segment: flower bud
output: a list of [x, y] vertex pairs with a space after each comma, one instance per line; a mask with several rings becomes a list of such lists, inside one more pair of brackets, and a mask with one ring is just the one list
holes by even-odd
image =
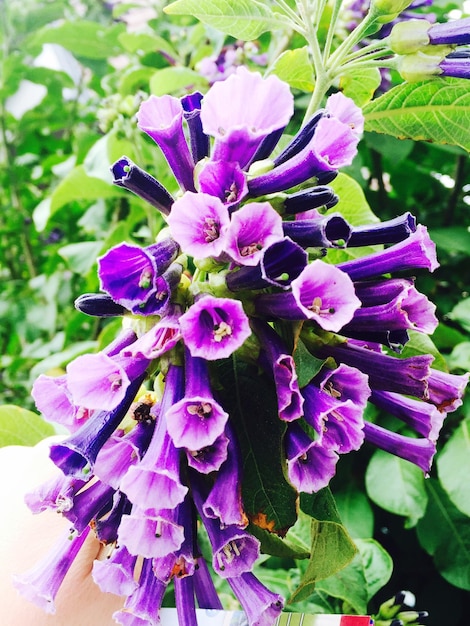
[[411, 4], [413, 0], [372, 0], [371, 2], [370, 9], [371, 13], [376, 15], [376, 18], [379, 23], [387, 23], [392, 21]]
[[428, 45], [430, 41], [428, 34], [431, 24], [427, 21], [423, 19], [413, 19], [397, 23], [393, 28], [390, 35], [390, 46], [393, 51], [398, 54], [409, 54], [417, 52], [422, 48]]

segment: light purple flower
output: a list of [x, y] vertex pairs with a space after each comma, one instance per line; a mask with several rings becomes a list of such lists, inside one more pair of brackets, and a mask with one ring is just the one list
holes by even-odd
[[286, 126], [293, 113], [293, 97], [287, 84], [272, 75], [264, 80], [259, 73], [251, 73], [245, 67], [241, 67], [225, 81], [215, 83], [204, 97], [201, 106], [201, 118], [204, 131], [215, 138], [215, 142], [212, 159], [239, 163], [241, 168], [245, 167], [250, 161], [263, 139], [275, 130]]
[[166, 590], [166, 585], [157, 579], [152, 571], [152, 559], [144, 559], [137, 589], [131, 595], [126, 598], [123, 608], [113, 614], [113, 619], [123, 626], [159, 626], [160, 622], [159, 613], [164, 594]]
[[449, 53], [438, 65], [441, 75], [444, 76], [469, 79], [470, 77], [470, 50], [463, 50]]
[[350, 128], [356, 136], [361, 136], [364, 129], [364, 117], [362, 111], [354, 102], [351, 98], [347, 97], [342, 92], [338, 92], [328, 97], [325, 108], [328, 113]]
[[284, 237], [281, 217], [267, 201], [263, 203], [251, 203], [244, 206], [233, 213], [228, 231], [225, 250], [234, 261], [241, 265], [256, 266], [259, 261], [265, 248]]
[[121, 596], [129, 596], [137, 589], [138, 585], [134, 578], [134, 572], [137, 559], [137, 555], [131, 555], [125, 546], [121, 546], [113, 550], [112, 554], [102, 560], [95, 560], [93, 564], [92, 575], [94, 581], [100, 588], [102, 592], [115, 594]]
[[58, 475], [50, 479], [32, 491], [27, 493], [24, 498], [26, 504], [33, 514], [37, 514], [49, 509], [51, 509], [61, 513], [72, 508], [75, 494], [86, 484], [86, 480], [81, 480], [74, 477], [66, 476], [61, 471]]
[[173, 508], [183, 501], [188, 489], [180, 480], [180, 465], [179, 454], [167, 430], [166, 413], [173, 404], [180, 400], [183, 394], [183, 372], [181, 366], [171, 365], [165, 380], [165, 388], [159, 411], [159, 415], [152, 439], [143, 459], [137, 464], [130, 467], [122, 479], [120, 488], [129, 497], [130, 501], [141, 509], [147, 511]]
[[194, 162], [189, 150], [183, 131], [183, 107], [181, 101], [173, 96], [165, 95], [159, 97], [152, 95], [141, 104], [137, 115], [138, 127], [153, 139], [160, 147], [179, 184], [183, 190], [195, 191], [193, 176]]
[[305, 400], [304, 409], [304, 418], [316, 431], [323, 447], [333, 450], [341, 454], [347, 453], [360, 448], [364, 440], [363, 429], [363, 415], [370, 392], [367, 375], [355, 368], [342, 364], [334, 370], [323, 370], [306, 386], [301, 390]]
[[470, 44], [470, 18], [463, 18], [461, 19], [432, 24], [427, 32], [429, 38], [429, 42], [433, 45], [459, 45]]
[[176, 346], [182, 336], [178, 320], [181, 315], [181, 307], [178, 305], [172, 305], [165, 313], [150, 329], [139, 337], [135, 342], [123, 349], [122, 355], [137, 358], [153, 360], [161, 356]]
[[452, 374], [431, 368], [430, 376], [428, 378], [428, 391], [429, 401], [433, 403], [440, 411], [448, 412], [452, 412], [462, 405], [462, 400], [465, 389], [469, 379], [469, 373], [461, 375]]
[[130, 554], [142, 556], [146, 558], [156, 558], [163, 557], [178, 550], [184, 541], [184, 528], [177, 522], [177, 509], [150, 512], [144, 511], [137, 507], [133, 507], [130, 515], [123, 515], [121, 521], [118, 532], [118, 543], [126, 547]]
[[323, 329], [337, 332], [352, 319], [354, 312], [360, 307], [360, 302], [355, 294], [354, 285], [347, 275], [335, 266], [327, 264], [320, 260], [315, 260], [306, 267], [302, 272], [291, 284], [292, 291], [276, 294], [264, 294], [256, 298], [255, 303], [257, 313], [271, 318], [276, 317], [291, 320], [297, 320], [310, 319], [316, 321]]
[[169, 408], [166, 413], [166, 417], [168, 432], [177, 448], [183, 447], [189, 450], [198, 450], [211, 445], [219, 436], [223, 434], [228, 415], [214, 398], [211, 389], [207, 361], [198, 357], [193, 357], [186, 350], [185, 366], [186, 382], [184, 398]]
[[327, 486], [336, 472], [336, 466], [339, 456], [335, 451], [323, 446], [320, 440], [312, 440], [305, 432], [298, 423], [289, 423], [285, 438], [285, 448], [289, 481], [301, 492], [314, 493]]
[[206, 562], [202, 556], [197, 562], [198, 567], [195, 570], [193, 577], [195, 594], [198, 602], [198, 606], [202, 609], [205, 608], [223, 610], [223, 606], [220, 600]]
[[35, 401], [36, 406], [46, 421], [60, 424], [66, 427], [69, 431], [74, 432], [80, 428], [85, 423], [92, 413], [88, 409], [76, 406], [73, 402], [72, 397], [67, 385], [67, 376], [65, 375], [54, 377], [42, 374], [34, 382], [32, 390], [32, 395]]
[[186, 576], [181, 578], [175, 577], [174, 580], [174, 585], [176, 605], [179, 626], [193, 626], [197, 624], [194, 591], [194, 582], [192, 576]]
[[281, 613], [283, 606], [283, 600], [281, 596], [270, 591], [250, 572], [247, 572], [238, 577], [228, 578], [228, 582], [243, 608], [246, 614], [248, 620], [249, 626], [272, 626]]
[[198, 180], [201, 192], [217, 197], [221, 200], [229, 212], [238, 206], [239, 202], [248, 194], [248, 189], [246, 179], [246, 175], [241, 169], [238, 163], [221, 161], [214, 161], [212, 160], [205, 163], [199, 173]]
[[219, 298], [209, 295], [203, 295], [180, 317], [180, 325], [184, 342], [192, 356], [197, 356], [210, 360], [214, 360], [228, 357], [245, 342], [251, 333], [248, 319], [240, 301], [226, 298]]
[[89, 534], [89, 527], [80, 535], [67, 531], [42, 561], [26, 572], [20, 575], [14, 576], [14, 585], [21, 595], [31, 602], [36, 604], [48, 613], [54, 614], [56, 610], [54, 601], [58, 591], [67, 573]]
[[373, 424], [366, 421], [364, 425], [364, 430], [365, 440], [379, 448], [415, 464], [428, 476], [431, 469], [433, 458], [436, 452], [436, 447], [434, 442], [426, 438], [417, 438], [409, 437], [388, 430], [376, 424]]
[[186, 450], [186, 454], [188, 465], [196, 470], [200, 473], [207, 474], [218, 471], [226, 459], [227, 458], [228, 438], [223, 434], [216, 439], [212, 444], [198, 450]]
[[161, 242], [144, 248], [134, 245], [123, 243], [113, 247], [103, 256], [98, 259], [98, 272], [101, 288], [109, 293], [115, 301], [136, 314], [141, 314], [142, 306], [154, 295], [160, 291], [159, 278], [168, 268], [179, 253], [179, 246], [173, 239], [167, 239]]
[[168, 223], [172, 236], [181, 246], [185, 253], [192, 255], [196, 258], [217, 257], [225, 250], [228, 229], [230, 224], [229, 214], [227, 208], [219, 198], [205, 193], [197, 193], [187, 192], [176, 201], [168, 218]]

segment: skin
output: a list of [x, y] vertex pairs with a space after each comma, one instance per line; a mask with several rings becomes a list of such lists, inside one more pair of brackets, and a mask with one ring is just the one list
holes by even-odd
[[34, 447], [8, 446], [0, 449], [0, 503], [0, 595], [2, 620], [9, 626], [23, 626], [28, 623], [37, 626], [82, 626], [87, 623], [96, 626], [116, 626], [111, 614], [122, 607], [123, 599], [108, 593], [102, 593], [92, 579], [90, 574], [93, 562], [100, 550], [100, 544], [94, 536], [89, 536], [68, 573], [56, 598], [56, 614], [47, 614], [40, 608], [21, 597], [12, 584], [12, 575], [25, 572], [46, 555], [69, 525], [67, 520], [53, 511], [47, 511], [34, 516], [23, 502], [24, 494], [60, 472], [48, 458], [49, 444], [57, 437], [46, 439]]

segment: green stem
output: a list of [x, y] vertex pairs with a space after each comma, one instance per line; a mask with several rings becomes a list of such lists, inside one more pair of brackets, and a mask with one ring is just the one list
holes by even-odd
[[323, 58], [325, 62], [329, 57], [339, 16], [343, 2], [343, 0], [335, 0], [333, 8], [329, 26], [326, 41], [323, 50]]
[[357, 44], [362, 40], [371, 27], [375, 22], [377, 18], [376, 13], [369, 12], [366, 16], [333, 53], [329, 59], [329, 63], [330, 67], [338, 67], [354, 47]]
[[283, 10], [287, 17], [289, 17], [292, 22], [292, 27], [298, 32], [304, 34], [303, 24], [296, 12], [283, 0], [274, 0], [277, 5]]

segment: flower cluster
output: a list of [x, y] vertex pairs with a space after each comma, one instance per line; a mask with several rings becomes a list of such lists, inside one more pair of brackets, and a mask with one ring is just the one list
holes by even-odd
[[[354, 157], [364, 124], [360, 110], [343, 94], [334, 94], [282, 149], [276, 147], [293, 113], [293, 98], [287, 85], [274, 76], [265, 79], [241, 67], [224, 82], [216, 82], [205, 95], [151, 97], [140, 105], [137, 124], [161, 149], [181, 189], [175, 199], [158, 181], [124, 156], [112, 167], [116, 183], [147, 199], [166, 218], [169, 227], [147, 248], [126, 242], [114, 247], [98, 260], [102, 294], [86, 294], [77, 300], [77, 308], [91, 316], [124, 316], [123, 332], [103, 352], [76, 357], [61, 377], [39, 376], [32, 394], [45, 419], [65, 425], [72, 434], [50, 448], [50, 457], [64, 474], [27, 497], [32, 510], [56, 509], [70, 521], [71, 529], [45, 563], [16, 579], [18, 590], [50, 612], [54, 612], [54, 599], [67, 570], [90, 531], [108, 548], [108, 558], [94, 562], [92, 576], [103, 591], [125, 596], [124, 607], [113, 616], [120, 625], [155, 625], [167, 585], [173, 580], [180, 625], [196, 624], [195, 607], [222, 608], [208, 569], [227, 580], [244, 609], [251, 626], [270, 626], [283, 607], [283, 598], [265, 588], [252, 572], [261, 544], [247, 529], [250, 521], [281, 535], [288, 529], [278, 527], [267, 511], [247, 503], [245, 459], [252, 451], [240, 435], [237, 402], [256, 388], [256, 381], [246, 389], [221, 375], [224, 364], [249, 364], [254, 375], [272, 387], [282, 444], [271, 464], [283, 472], [292, 491], [314, 493], [329, 484], [340, 456], [370, 443], [430, 471], [438, 434], [446, 414], [459, 406], [467, 378], [432, 369], [432, 355], [396, 358], [412, 332], [431, 333], [436, 326], [435, 307], [416, 289], [412, 273], [421, 268], [433, 271], [438, 264], [428, 232], [408, 213], [387, 222], [353, 227], [339, 213], [327, 213], [339, 200], [329, 184]], [[405, 422], [408, 434], [392, 432], [363, 418], [367, 401]], [[375, 253], [333, 265], [328, 262], [328, 249], [377, 246]], [[299, 381], [296, 356], [301, 346], [319, 365], [308, 380]], [[211, 547], [210, 568], [203, 555], [198, 536], [203, 531]], [[254, 410], [249, 415], [250, 424], [264, 418]]]

